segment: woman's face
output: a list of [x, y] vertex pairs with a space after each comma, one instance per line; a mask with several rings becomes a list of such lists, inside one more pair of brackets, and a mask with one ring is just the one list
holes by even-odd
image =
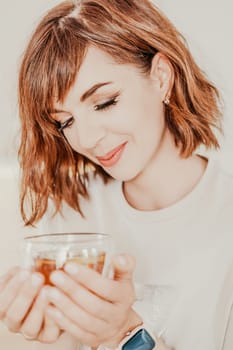
[[118, 64], [108, 55], [96, 48], [90, 47], [82, 64], [74, 84], [68, 93], [63, 103], [56, 102], [54, 117], [60, 123], [64, 134], [73, 149], [102, 167], [113, 178], [124, 181], [132, 180], [142, 173], [149, 164], [156, 159], [163, 142], [165, 130], [163, 99], [161, 88], [161, 82], [152, 74], [145, 77], [135, 66]]

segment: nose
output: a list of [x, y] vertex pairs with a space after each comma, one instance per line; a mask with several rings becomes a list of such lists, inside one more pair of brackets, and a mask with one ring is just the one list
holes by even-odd
[[106, 132], [106, 131], [105, 127], [101, 124], [99, 120], [93, 120], [93, 118], [89, 118], [88, 116], [82, 118], [78, 118], [77, 126], [78, 136], [79, 143], [80, 147], [87, 150], [95, 148], [101, 141], [105, 136]]

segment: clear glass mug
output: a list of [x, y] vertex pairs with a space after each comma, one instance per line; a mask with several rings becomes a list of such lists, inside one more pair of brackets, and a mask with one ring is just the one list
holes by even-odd
[[75, 262], [86, 265], [104, 275], [108, 274], [110, 270], [110, 258], [113, 250], [111, 235], [100, 233], [92, 233], [79, 232], [75, 233], [56, 233], [44, 234], [32, 236], [28, 236], [24, 238], [21, 246], [22, 262], [23, 267], [28, 268], [41, 273], [44, 275], [46, 284], [50, 284], [49, 275], [56, 269], [62, 269], [66, 262]]

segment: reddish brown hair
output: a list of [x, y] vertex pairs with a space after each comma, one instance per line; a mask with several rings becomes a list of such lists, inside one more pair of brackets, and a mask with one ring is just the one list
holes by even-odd
[[[62, 199], [80, 213], [79, 196], [89, 197], [86, 185], [89, 165], [93, 166], [95, 170], [105, 181], [110, 177], [100, 168], [72, 149], [58, 131], [49, 112], [53, 107], [54, 95], [62, 101], [72, 85], [84, 58], [88, 46], [95, 45], [110, 55], [120, 64], [134, 64], [145, 74], [150, 71], [152, 57], [159, 51], [169, 59], [174, 71], [174, 82], [171, 94], [170, 106], [165, 109], [166, 121], [176, 143], [181, 149], [181, 154], [185, 157], [190, 156], [199, 145], [218, 147], [218, 142], [213, 132], [214, 127], [220, 128], [219, 94], [215, 87], [210, 83], [194, 61], [182, 36], [162, 13], [149, 0], [80, 0], [76, 1], [65, 1], [51, 10], [42, 20], [35, 31], [24, 54], [19, 76], [19, 107], [22, 133], [19, 154], [22, 171], [21, 202], [21, 213], [26, 224], [33, 224], [43, 216], [47, 208], [49, 197], [54, 201], [56, 211], [60, 210]], [[29, 199], [30, 215], [27, 215], [27, 199]]]

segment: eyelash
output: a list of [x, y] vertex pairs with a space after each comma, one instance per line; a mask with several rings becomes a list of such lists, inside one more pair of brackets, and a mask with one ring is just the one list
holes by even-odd
[[[101, 104], [95, 105], [94, 108], [95, 111], [105, 111], [113, 106], [117, 104], [118, 100], [117, 99], [118, 96], [115, 96], [115, 97]], [[70, 117], [69, 119], [63, 122], [57, 122], [57, 128], [59, 132], [63, 132], [64, 129], [71, 127], [74, 121], [74, 117]]]
[[57, 122], [57, 128], [59, 132], [63, 132], [63, 130], [67, 128], [72, 126], [74, 119], [74, 117], [70, 117], [69, 119], [63, 122]]
[[109, 100], [102, 104], [95, 105], [94, 108], [95, 111], [104, 111], [113, 106], [117, 104], [118, 100], [117, 99], [118, 96], [115, 96], [115, 97]]

